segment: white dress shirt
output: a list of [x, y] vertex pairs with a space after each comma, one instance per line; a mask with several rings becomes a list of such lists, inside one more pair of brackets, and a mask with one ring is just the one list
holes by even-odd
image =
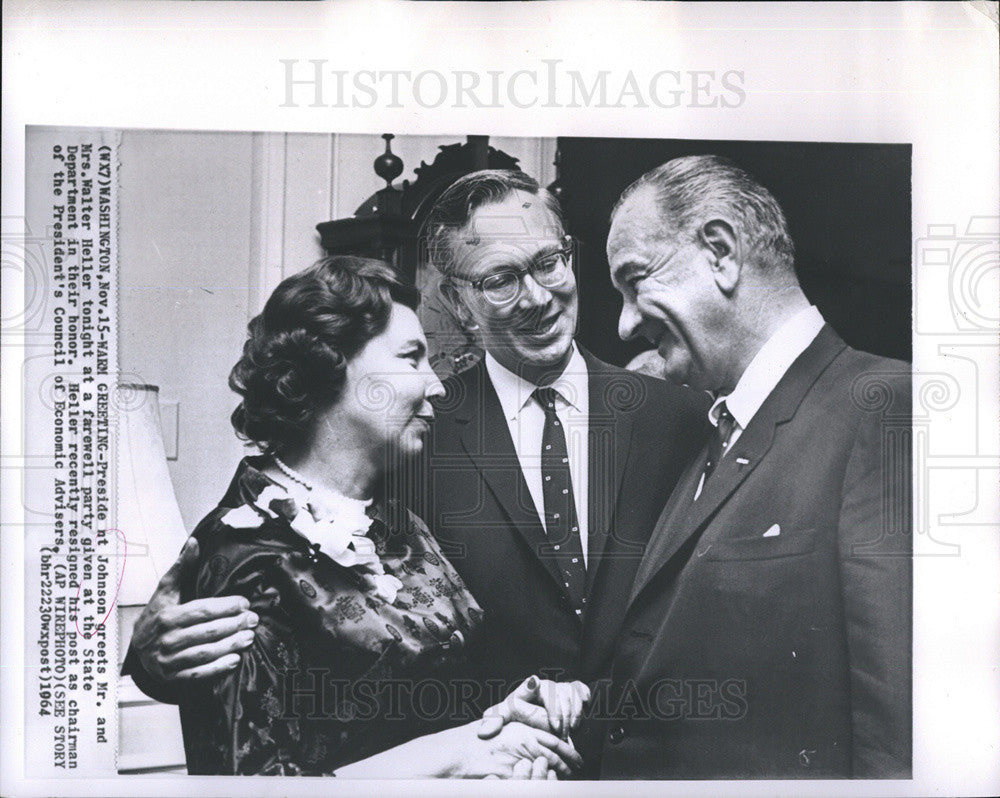
[[[541, 524], [545, 529], [541, 461], [541, 448], [545, 416], [542, 408], [531, 396], [537, 387], [504, 367], [488, 352], [484, 359], [486, 368], [499, 399], [521, 468]], [[563, 372], [550, 386], [557, 392], [556, 412], [565, 434], [578, 524], [585, 565], [588, 557], [588, 485], [589, 471], [588, 448], [589, 410], [588, 375], [586, 364], [574, 343], [570, 360]]]
[[[825, 323], [816, 306], [809, 306], [794, 315], [778, 328], [750, 362], [734, 389], [728, 396], [721, 396], [715, 400], [708, 412], [710, 423], [718, 428], [720, 406], [724, 401], [735, 422], [727, 447], [723, 448], [722, 457], [729, 452], [748, 424], [794, 362], [814, 340]], [[704, 475], [696, 491], [695, 499], [700, 495], [704, 481]]]
[[728, 396], [720, 397], [715, 401], [709, 411], [709, 419], [714, 426], [718, 424], [719, 407], [723, 401], [736, 422], [730, 441], [730, 448], [794, 362], [814, 340], [825, 323], [816, 306], [809, 306], [788, 319], [769, 339], [750, 362], [734, 389]]

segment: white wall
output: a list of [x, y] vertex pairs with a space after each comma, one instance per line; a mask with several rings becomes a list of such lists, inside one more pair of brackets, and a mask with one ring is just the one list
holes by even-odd
[[244, 134], [191, 133], [128, 131], [122, 136], [120, 173], [121, 203], [119, 233], [120, 273], [119, 350], [121, 370], [133, 373], [138, 381], [160, 385], [160, 402], [179, 401], [178, 458], [169, 464], [182, 516], [189, 531], [220, 498], [242, 449], [227, 420], [235, 402], [225, 380], [240, 350], [248, 318], [251, 233], [251, 137]]

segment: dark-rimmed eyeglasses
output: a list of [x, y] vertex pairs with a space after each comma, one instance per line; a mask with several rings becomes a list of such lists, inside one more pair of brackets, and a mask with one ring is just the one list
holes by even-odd
[[528, 273], [539, 286], [548, 289], [555, 288], [563, 284], [572, 272], [574, 243], [572, 236], [566, 235], [561, 240], [562, 245], [559, 249], [534, 258], [525, 267], [512, 264], [494, 270], [490, 273], [478, 279], [471, 279], [460, 275], [452, 274], [448, 278], [466, 282], [481, 293], [488, 302], [497, 306], [504, 306], [512, 303], [520, 297], [523, 287], [523, 279]]

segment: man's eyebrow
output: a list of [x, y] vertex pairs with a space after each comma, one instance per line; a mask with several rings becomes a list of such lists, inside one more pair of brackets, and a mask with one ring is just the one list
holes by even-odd
[[639, 270], [639, 265], [633, 261], [627, 261], [611, 271], [611, 276], [613, 281], [623, 281], [627, 280], [629, 276]]
[[554, 254], [560, 252], [565, 248], [562, 242], [557, 240], [541, 247], [541, 254]]

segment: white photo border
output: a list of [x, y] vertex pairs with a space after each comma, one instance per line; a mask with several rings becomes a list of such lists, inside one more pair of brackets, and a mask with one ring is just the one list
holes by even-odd
[[[957, 347], [974, 362], [977, 381], [959, 386], [978, 394], [978, 413], [944, 421], [947, 436], [974, 436], [976, 447], [942, 453], [928, 468], [950, 471], [955, 485], [972, 493], [980, 523], [946, 526], [963, 548], [958, 558], [915, 558], [914, 779], [906, 782], [767, 782], [645, 783], [629, 787], [638, 794], [828, 795], [995, 794], [1000, 788], [1000, 649], [998, 497], [975, 489], [997, 485], [998, 407], [996, 259], [973, 293], [980, 322], [963, 330], [923, 257], [927, 247], [944, 253], [977, 228], [996, 246], [999, 178], [996, 3], [571, 3], [439, 3], [17, 2], [4, 4], [3, 151], [3, 237], [16, 236], [24, 211], [24, 137], [26, 125], [212, 130], [581, 136], [904, 143], [913, 145], [914, 369], [947, 372]], [[2, 783], [6, 795], [130, 795], [137, 789], [134, 777], [82, 780], [38, 780], [24, 773], [23, 721], [23, 546], [19, 528], [17, 444], [23, 410], [17, 337], [7, 327], [24, 307], [23, 274], [5, 261], [3, 280], [3, 512], [0, 569], [3, 578]], [[399, 72], [478, 73], [486, 87], [492, 71], [502, 73], [499, 107], [455, 107], [452, 95], [436, 106], [427, 95], [378, 93], [372, 107], [287, 105], [284, 59], [304, 64], [317, 59], [332, 72]], [[704, 106], [711, 98], [690, 87], [676, 108], [650, 101], [649, 81], [663, 71], [688, 73], [740, 73], [741, 101]], [[278, 786], [269, 781], [149, 777], [140, 782], [146, 795], [262, 795]], [[574, 103], [560, 95], [548, 108], [545, 78], [552, 63], [591, 82], [606, 70], [614, 98], [605, 103]], [[468, 784], [372, 782], [365, 791], [444, 795], [464, 793]], [[356, 794], [360, 784], [281, 780], [282, 794]], [[615, 792], [620, 786], [573, 784], [573, 794]], [[625, 91], [631, 71], [646, 107]], [[519, 788], [494, 783], [474, 787], [478, 794]], [[931, 495], [927, 517], [940, 521]]]

